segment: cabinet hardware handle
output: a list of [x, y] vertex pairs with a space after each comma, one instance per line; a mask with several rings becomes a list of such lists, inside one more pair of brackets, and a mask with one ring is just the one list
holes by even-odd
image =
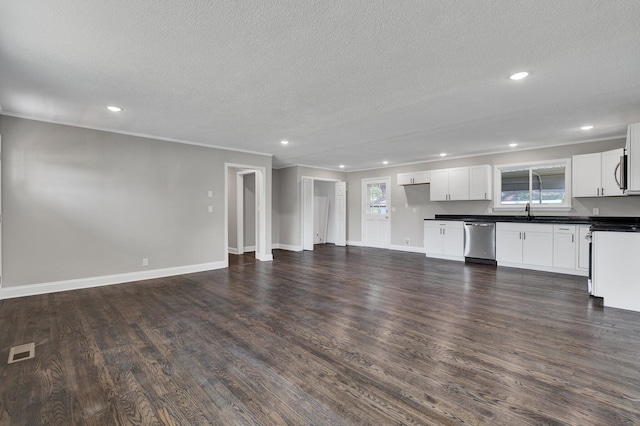
[[574, 235], [572, 235], [572, 243], [574, 243]]
[[526, 240], [526, 232], [523, 232], [523, 240]]
[[519, 232], [519, 239], [522, 239], [522, 232]]
[[603, 197], [605, 195], [605, 191], [603, 187], [602, 189], [601, 194]]
[[484, 198], [487, 199], [487, 193], [485, 192]]
[[600, 188], [597, 188], [597, 196], [600, 196]]
[[559, 230], [571, 230], [568, 228], [559, 228]]

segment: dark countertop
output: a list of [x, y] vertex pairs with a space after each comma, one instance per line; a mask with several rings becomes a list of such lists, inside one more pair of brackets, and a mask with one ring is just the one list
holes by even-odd
[[534, 223], [561, 224], [577, 224], [590, 225], [592, 231], [633, 232], [640, 232], [640, 217], [618, 217], [596, 216], [536, 216], [534, 215], [529, 218], [525, 215], [455, 215], [437, 214], [434, 219], [424, 219], [427, 220], [443, 220], [464, 221], [487, 222], [511, 222]]

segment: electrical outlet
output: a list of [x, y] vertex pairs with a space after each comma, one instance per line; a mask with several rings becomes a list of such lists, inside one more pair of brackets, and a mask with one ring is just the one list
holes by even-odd
[[413, 208], [413, 213], [417, 213], [417, 208]]
[[142, 266], [147, 267], [145, 266], [149, 266], [149, 259], [147, 258], [143, 258], [142, 261]]
[[210, 205], [208, 207], [208, 212], [211, 213], [213, 212], [213, 207], [214, 206]]
[[410, 238], [404, 238], [404, 245], [408, 245], [406, 246], [410, 245]]
[[600, 208], [593, 208], [592, 213], [593, 211], [593, 215], [598, 215], [600, 214], [599, 209]]
[[208, 193], [208, 198], [212, 198], [213, 196], [213, 191], [209, 190]]

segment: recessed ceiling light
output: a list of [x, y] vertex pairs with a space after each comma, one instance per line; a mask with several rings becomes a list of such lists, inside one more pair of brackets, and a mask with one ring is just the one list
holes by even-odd
[[515, 147], [519, 144], [515, 143], [511, 143], [510, 142], [509, 147]]
[[586, 125], [579, 128], [582, 130], [590, 130], [594, 128], [594, 126], [592, 125]]
[[345, 166], [346, 165], [342, 164], [338, 166], [341, 168], [345, 168]]
[[383, 165], [387, 165], [389, 162], [385, 160], [385, 161], [382, 162]]
[[512, 75], [510, 77], [511, 80], [520, 80], [526, 78], [529, 74], [528, 72], [522, 71], [524, 72], [519, 72]]
[[289, 142], [286, 140], [281, 140], [281, 144], [283, 145], [287, 145]]
[[122, 110], [122, 108], [121, 107], [113, 106], [107, 106], [107, 109], [113, 112], [121, 112]]
[[442, 157], [444, 157], [448, 154], [444, 153], [441, 153], [439, 155]]

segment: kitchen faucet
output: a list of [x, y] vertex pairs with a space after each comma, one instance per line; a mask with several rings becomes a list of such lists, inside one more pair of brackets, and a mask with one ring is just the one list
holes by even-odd
[[531, 210], [531, 206], [529, 202], [527, 202], [525, 208], [526, 213], [527, 211], [527, 219], [530, 220], [531, 218], [531, 214], [530, 216]]

